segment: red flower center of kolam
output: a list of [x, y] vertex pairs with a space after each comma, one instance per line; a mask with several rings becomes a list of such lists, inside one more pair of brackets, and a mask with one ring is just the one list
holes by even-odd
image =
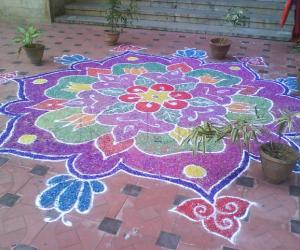
[[190, 93], [183, 91], [176, 91], [174, 87], [171, 85], [163, 83], [157, 83], [149, 88], [144, 86], [137, 86], [139, 85], [132, 86], [127, 89], [127, 93], [119, 96], [119, 100], [123, 102], [131, 103], [135, 103], [135, 107], [138, 111], [145, 112], [154, 112], [158, 111], [162, 107], [170, 109], [178, 110], [186, 108], [188, 104], [187, 100], [192, 98], [192, 95]]

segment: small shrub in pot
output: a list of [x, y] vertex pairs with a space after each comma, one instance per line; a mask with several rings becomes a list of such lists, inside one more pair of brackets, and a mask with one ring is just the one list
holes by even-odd
[[105, 42], [109, 45], [114, 45], [118, 42], [120, 34], [120, 28], [127, 27], [128, 24], [134, 17], [137, 9], [135, 0], [130, 0], [130, 1], [129, 5], [125, 8], [122, 4], [121, 0], [109, 0], [110, 7], [109, 8], [106, 12], [106, 13], [105, 17], [108, 24], [109, 28], [108, 30], [105, 30]]
[[17, 43], [21, 44], [21, 46], [18, 51], [19, 55], [22, 49], [23, 50], [24, 50], [32, 63], [36, 65], [40, 65], [42, 61], [43, 56], [45, 47], [43, 44], [35, 43], [33, 41], [41, 35], [41, 31], [33, 26], [29, 26], [27, 27], [17, 27], [17, 31], [20, 33], [13, 39], [15, 43]]
[[[230, 39], [228, 38], [220, 37], [216, 37], [211, 39], [209, 44], [211, 53], [211, 57], [214, 59], [222, 60], [222, 59], [226, 58], [228, 52], [230, 48], [232, 43]], [[232, 24], [234, 26], [245, 26], [247, 21], [249, 19], [246, 14], [247, 10], [247, 9], [237, 7], [235, 8], [229, 8], [226, 13], [224, 17], [224, 20], [228, 23]], [[229, 26], [228, 29], [230, 28]]]
[[[293, 148], [285, 143], [279, 142], [270, 141], [261, 145], [260, 150], [260, 154], [263, 172], [265, 177], [270, 183], [279, 184], [287, 180], [290, 174], [300, 158], [298, 151]], [[297, 127], [296, 121], [300, 118], [300, 112], [295, 112], [281, 111], [281, 116], [277, 120], [278, 133], [279, 139], [286, 130], [290, 131], [294, 125]]]

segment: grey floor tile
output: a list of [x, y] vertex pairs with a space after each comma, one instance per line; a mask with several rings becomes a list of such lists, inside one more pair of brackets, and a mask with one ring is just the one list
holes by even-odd
[[98, 227], [98, 229], [107, 233], [115, 235], [117, 234], [121, 226], [122, 222], [122, 221], [116, 219], [105, 217], [102, 221]]

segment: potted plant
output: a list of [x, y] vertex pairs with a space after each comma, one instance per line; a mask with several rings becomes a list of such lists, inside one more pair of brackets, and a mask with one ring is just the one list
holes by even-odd
[[[222, 37], [211, 38], [209, 45], [210, 45], [211, 53], [212, 58], [221, 60], [225, 58], [230, 48], [232, 43], [230, 39]], [[248, 18], [246, 15], [247, 10], [243, 8], [239, 8], [238, 7], [234, 8], [229, 8], [226, 13], [224, 18], [226, 22], [230, 23], [234, 26], [240, 26], [245, 25]]]
[[[261, 118], [257, 117], [257, 120], [249, 120], [239, 119], [222, 124], [223, 123], [213, 123], [209, 121], [204, 122], [198, 126], [191, 130], [190, 134], [184, 139], [183, 143], [188, 143], [192, 146], [193, 154], [198, 151], [206, 152], [206, 144], [209, 142], [216, 142], [225, 138], [229, 139], [234, 143], [238, 143], [242, 149], [244, 148], [248, 151], [250, 151], [250, 144], [253, 140], [258, 143], [258, 137], [267, 132], [267, 130], [262, 126], [255, 125]], [[300, 157], [299, 153], [289, 145], [271, 141], [272, 142], [265, 143], [260, 146], [260, 150], [261, 162], [264, 175], [267, 181], [275, 184], [279, 184], [287, 179], [290, 173], [295, 166], [297, 161]], [[282, 112], [280, 117], [277, 119], [276, 124], [278, 127], [278, 133], [280, 137], [287, 128], [291, 129], [295, 117], [300, 117], [300, 112], [296, 112], [292, 113], [288, 112]]]
[[222, 37], [215, 37], [217, 38], [212, 38], [209, 43], [210, 48], [211, 52], [211, 57], [214, 59], [222, 60], [222, 59], [226, 58], [226, 56], [230, 48], [232, 43], [230, 39]]
[[120, 28], [126, 27], [127, 26], [129, 21], [133, 19], [136, 12], [136, 5], [135, 0], [131, 0], [127, 8], [125, 8], [122, 4], [121, 0], [109, 0], [110, 7], [109, 8], [106, 13], [105, 17], [108, 23], [109, 29], [110, 30], [105, 30], [105, 42], [109, 45], [114, 45], [118, 42], [120, 34]]
[[[267, 143], [262, 144], [260, 148], [260, 154], [262, 167], [265, 178], [271, 183], [278, 184], [284, 182], [288, 177], [292, 170], [295, 166], [300, 157], [299, 153], [295, 149], [285, 143], [272, 141]], [[282, 135], [286, 130], [290, 131], [296, 119], [300, 117], [300, 112], [285, 112], [280, 111], [282, 115], [277, 119], [278, 133], [280, 139]]]
[[41, 63], [45, 48], [44, 44], [33, 43], [34, 39], [38, 38], [41, 34], [41, 31], [36, 28], [33, 26], [30, 26], [26, 27], [17, 27], [17, 31], [21, 34], [13, 38], [14, 42], [21, 44], [21, 46], [18, 51], [18, 54], [20, 54], [21, 50], [25, 50], [26, 53], [32, 63], [36, 65], [40, 65]]

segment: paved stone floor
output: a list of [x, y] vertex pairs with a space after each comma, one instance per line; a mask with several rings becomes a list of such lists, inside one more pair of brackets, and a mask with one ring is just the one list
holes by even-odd
[[[300, 235], [300, 178], [294, 174], [287, 183], [276, 185], [268, 184], [263, 178], [259, 163], [253, 163], [240, 179], [222, 191], [221, 195], [230, 195], [244, 198], [257, 203], [251, 208], [247, 218], [242, 221], [242, 228], [236, 239], [235, 244], [205, 231], [201, 224], [192, 222], [183, 217], [167, 211], [183, 199], [196, 197], [194, 192], [170, 184], [131, 176], [124, 173], [120, 173], [106, 180], [109, 191], [95, 199], [93, 208], [88, 215], [69, 214], [67, 218], [73, 222], [73, 227], [67, 227], [60, 222], [47, 223], [43, 220], [46, 215], [35, 207], [35, 198], [45, 187], [45, 181], [58, 173], [64, 173], [64, 162], [46, 162], [31, 160], [15, 156], [0, 155], [0, 249], [22, 249], [61, 250], [122, 249], [126, 250], [167, 249], [193, 250], [200, 249], [224, 249], [294, 250], [299, 249]], [[15, 24], [0, 23], [0, 72], [18, 71], [24, 76], [53, 70], [63, 66], [53, 62], [53, 57], [65, 54], [82, 54], [94, 59], [110, 56], [109, 47], [103, 43], [103, 28], [94, 26], [55, 24], [42, 26], [43, 34], [41, 41], [47, 46], [43, 66], [32, 66], [27, 60], [24, 54], [17, 55], [18, 46], [10, 42], [15, 33]], [[300, 66], [300, 55], [293, 52], [289, 43], [241, 38], [232, 38], [233, 44], [229, 55], [252, 56], [263, 56], [269, 67], [257, 69], [263, 78], [274, 79], [278, 77], [296, 76], [296, 65]], [[147, 53], [158, 54], [172, 54], [178, 49], [188, 47], [208, 50], [209, 37], [204, 35], [172, 33], [157, 31], [128, 30], [121, 36], [121, 42], [127, 42], [148, 48]], [[16, 97], [16, 83], [10, 82], [0, 86], [0, 103]], [[4, 129], [7, 118], [0, 115], [0, 130]], [[129, 187], [123, 190], [128, 183], [141, 188]]]

